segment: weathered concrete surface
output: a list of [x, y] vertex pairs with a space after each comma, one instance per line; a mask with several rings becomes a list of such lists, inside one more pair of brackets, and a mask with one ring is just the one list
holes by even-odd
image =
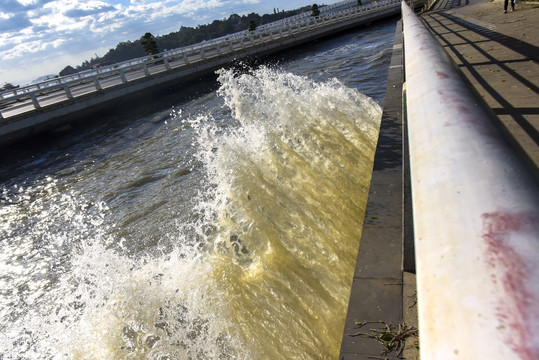
[[[362, 336], [350, 336], [359, 333], [374, 333], [371, 329], [382, 330], [387, 324], [395, 327], [404, 322], [405, 308], [403, 302], [404, 281], [403, 274], [403, 262], [413, 270], [413, 250], [408, 249], [410, 238], [405, 238], [405, 227], [407, 234], [413, 235], [408, 229], [410, 225], [403, 222], [404, 195], [403, 164], [403, 125], [402, 108], [403, 62], [402, 25], [400, 21], [397, 25], [392, 57], [390, 65], [380, 132], [374, 161], [374, 165], [368, 201], [353, 282], [339, 359], [366, 359], [377, 358], [398, 359], [398, 354], [394, 351], [384, 355], [385, 347], [375, 339]], [[412, 341], [406, 345], [413, 353], [418, 354]], [[378, 322], [359, 327], [355, 322]], [[406, 280], [413, 279], [414, 275], [410, 273]], [[408, 250], [404, 251], [403, 240]], [[405, 314], [409, 313], [407, 305]]]
[[507, 14], [503, 13], [503, 0], [470, 0], [469, 5], [454, 7], [449, 4], [442, 2], [436, 7], [437, 11], [424, 14], [422, 18], [430, 32], [435, 36], [470, 84], [479, 94], [498, 119], [499, 125], [508, 135], [515, 147], [529, 163], [529, 167], [537, 174], [539, 162], [539, 2], [518, 2], [513, 13], [510, 8]]

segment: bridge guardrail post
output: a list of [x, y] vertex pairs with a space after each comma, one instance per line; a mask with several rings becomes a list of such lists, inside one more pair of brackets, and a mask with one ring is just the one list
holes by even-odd
[[35, 95], [36, 94], [32, 92], [31, 94], [30, 92], [30, 96], [35, 109], [40, 109], [41, 107]]
[[69, 99], [73, 99], [73, 96], [69, 87], [67, 83], [64, 83], [63, 88], [66, 94]]
[[124, 72], [122, 68], [121, 67], [118, 71], [121, 79], [122, 81], [122, 83], [127, 83], [128, 81]]
[[95, 76], [92, 76], [92, 79], [94, 83], [95, 87], [97, 91], [101, 91], [102, 89], [102, 88], [98, 79], [97, 75], [93, 75]]

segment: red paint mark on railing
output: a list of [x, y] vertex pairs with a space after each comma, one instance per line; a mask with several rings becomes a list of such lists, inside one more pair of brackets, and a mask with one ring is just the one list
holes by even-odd
[[436, 72], [436, 73], [439, 79], [446, 79], [450, 77], [445, 73], [440, 71], [438, 71]]
[[501, 300], [497, 308], [497, 316], [503, 326], [509, 329], [507, 333], [506, 340], [515, 353], [523, 360], [539, 360], [539, 345], [537, 341], [537, 335], [533, 330], [534, 326], [539, 320], [539, 300], [529, 288], [534, 285], [529, 277], [530, 273], [535, 273], [537, 264], [532, 263], [523, 258], [523, 254], [518, 252], [512, 239], [513, 235], [529, 233], [537, 224], [538, 220], [527, 214], [515, 213], [494, 212], [482, 214], [483, 226], [483, 238], [487, 247], [487, 262], [492, 271], [491, 277], [495, 285], [505, 293], [497, 298]]

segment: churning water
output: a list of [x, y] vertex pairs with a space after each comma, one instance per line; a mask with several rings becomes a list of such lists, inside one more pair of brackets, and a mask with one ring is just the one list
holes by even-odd
[[31, 151], [0, 167], [0, 359], [326, 359], [337, 358], [360, 235], [381, 112], [381, 108], [395, 24], [384, 23], [317, 44], [277, 65], [240, 72], [220, 70], [218, 90], [187, 100], [148, 118], [132, 119], [120, 125], [107, 125], [63, 138], [36, 153]]

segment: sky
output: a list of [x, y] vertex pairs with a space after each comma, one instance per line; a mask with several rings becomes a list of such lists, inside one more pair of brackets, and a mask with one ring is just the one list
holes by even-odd
[[[75, 67], [84, 61], [97, 56], [103, 56], [109, 49], [114, 48], [119, 42], [138, 39], [147, 32], [151, 32], [154, 36], [167, 34], [179, 30], [181, 26], [193, 27], [228, 18], [232, 13], [242, 15], [254, 12], [260, 14], [273, 13], [274, 9], [285, 10], [293, 10], [311, 4], [313, 0], [141, 0], [0, 0], [0, 87], [7, 83], [23, 86], [44, 75], [57, 74], [68, 65]], [[327, 1], [323, 4], [330, 4], [336, 1]]]

